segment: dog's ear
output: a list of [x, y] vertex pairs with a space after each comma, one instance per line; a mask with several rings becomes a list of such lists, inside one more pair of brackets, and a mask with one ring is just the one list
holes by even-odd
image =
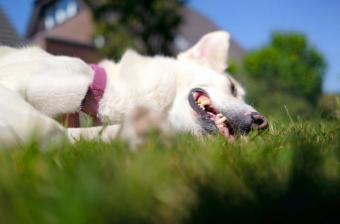
[[131, 49], [128, 49], [123, 55], [121, 59], [121, 61], [122, 63], [127, 62], [131, 64], [137, 61], [139, 61], [142, 56], [138, 54], [135, 50]]
[[178, 60], [183, 60], [193, 62], [197, 64], [205, 66], [210, 68], [220, 73], [223, 73], [227, 67], [227, 64], [229, 45], [230, 34], [224, 31], [216, 31], [207, 34], [202, 37], [193, 47], [184, 52], [180, 53], [177, 57]]

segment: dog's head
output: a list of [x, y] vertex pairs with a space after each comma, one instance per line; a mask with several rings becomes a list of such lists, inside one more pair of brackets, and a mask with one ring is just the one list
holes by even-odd
[[222, 31], [217, 31], [206, 35], [201, 38], [198, 43], [188, 50], [179, 54], [177, 60], [181, 68], [181, 72], [177, 92], [169, 113], [169, 119], [172, 125], [178, 130], [183, 130], [192, 132], [195, 134], [213, 134], [220, 133], [229, 139], [233, 139], [234, 135], [247, 133], [254, 128], [260, 130], [268, 128], [268, 123], [264, 116], [260, 115], [254, 108], [244, 102], [245, 91], [236, 80], [229, 75], [225, 73], [229, 47], [229, 34]]
[[176, 59], [167, 58], [162, 56], [150, 57], [142, 56], [131, 50], [126, 52], [120, 62], [110, 69], [118, 74], [113, 80], [113, 88], [108, 88], [104, 96], [103, 113], [108, 115], [108, 119], [115, 123], [117, 117], [124, 116], [124, 112], [139, 106], [144, 106], [149, 108], [153, 111], [164, 113], [164, 121], [171, 126], [173, 131], [188, 132], [198, 135], [222, 133], [228, 140], [238, 133], [247, 133], [252, 129], [265, 129], [269, 125], [265, 118], [243, 100], [245, 92], [238, 82], [225, 72], [229, 47], [229, 33], [218, 31], [203, 36], [194, 47], [179, 54]]

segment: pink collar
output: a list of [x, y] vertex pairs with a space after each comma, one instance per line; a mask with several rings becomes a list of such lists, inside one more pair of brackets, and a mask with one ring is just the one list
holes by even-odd
[[94, 73], [93, 80], [90, 86], [89, 87], [86, 95], [82, 102], [81, 107], [81, 111], [82, 111], [88, 114], [93, 117], [96, 121], [99, 126], [101, 122], [97, 115], [98, 115], [99, 103], [102, 98], [103, 97], [107, 81], [107, 75], [105, 69], [96, 64], [92, 64], [90, 65]]
[[[90, 65], [94, 73], [93, 80], [87, 91], [86, 95], [81, 104], [81, 111], [91, 116], [94, 120], [96, 125], [101, 125], [101, 121], [98, 116], [99, 102], [103, 97], [107, 81], [107, 75], [104, 68], [94, 64]], [[70, 114], [65, 114], [61, 117], [61, 121], [64, 126], [71, 127], [80, 127], [80, 121], [78, 112]]]

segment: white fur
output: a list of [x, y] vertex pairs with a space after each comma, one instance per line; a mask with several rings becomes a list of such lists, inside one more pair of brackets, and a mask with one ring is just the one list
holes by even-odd
[[185, 60], [193, 62], [210, 68], [220, 73], [223, 73], [227, 67], [228, 52], [229, 46], [230, 34], [223, 31], [216, 31], [205, 35], [200, 39], [196, 45], [189, 50], [178, 55], [179, 60]]
[[[112, 125], [117, 125], [121, 124], [128, 111], [140, 106], [146, 107], [163, 114], [166, 120], [175, 131], [188, 131], [198, 135], [202, 134], [202, 129], [197, 121], [197, 117], [188, 103], [188, 94], [191, 89], [199, 87], [206, 90], [217, 107], [230, 107], [237, 113], [238, 107], [251, 111], [255, 110], [243, 102], [244, 91], [238, 83], [232, 79], [239, 95], [233, 97], [230, 91], [231, 80], [224, 72], [226, 66], [229, 43], [229, 33], [219, 31], [205, 35], [194, 47], [178, 55], [177, 59], [159, 56], [151, 57], [142, 56], [131, 50], [127, 51], [118, 63], [106, 60], [99, 64], [106, 69], [108, 76], [108, 81], [103, 98], [100, 102], [98, 116], [104, 121]], [[61, 135], [67, 135], [72, 142], [83, 136], [90, 139], [96, 138], [102, 133], [106, 140], [117, 137], [119, 126], [111, 126], [103, 131], [96, 127], [88, 129], [65, 129], [51, 118], [57, 115], [79, 111], [81, 103], [93, 78], [93, 72], [88, 64], [76, 58], [51, 55], [40, 49], [33, 47], [18, 49], [0, 47], [0, 136], [7, 135], [5, 142], [14, 141], [18, 135], [21, 141], [26, 141], [36, 129], [48, 130], [41, 132], [42, 139], [52, 135], [49, 130], [56, 130]], [[16, 134], [11, 135], [9, 130], [13, 130]]]

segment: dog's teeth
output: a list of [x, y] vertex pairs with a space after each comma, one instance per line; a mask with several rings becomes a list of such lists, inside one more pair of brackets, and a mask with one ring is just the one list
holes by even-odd
[[200, 101], [202, 102], [198, 102], [198, 106], [203, 110], [205, 110], [205, 106], [208, 105], [210, 105], [209, 101]]
[[207, 99], [203, 100], [202, 103], [201, 101], [202, 105], [206, 106], [204, 105], [210, 105], [210, 101]]
[[220, 113], [218, 114], [216, 114], [217, 120], [224, 118], [226, 117], [222, 114]]
[[220, 123], [222, 124], [227, 120], [226, 117], [222, 116], [224, 117], [219, 118], [217, 121], [217, 123], [221, 124]]
[[200, 102], [197, 103], [197, 104], [200, 108], [204, 110], [205, 109], [204, 105]]
[[210, 105], [211, 104], [209, 98], [205, 97], [200, 97], [197, 101], [198, 104], [201, 105], [205, 106], [206, 105]]

